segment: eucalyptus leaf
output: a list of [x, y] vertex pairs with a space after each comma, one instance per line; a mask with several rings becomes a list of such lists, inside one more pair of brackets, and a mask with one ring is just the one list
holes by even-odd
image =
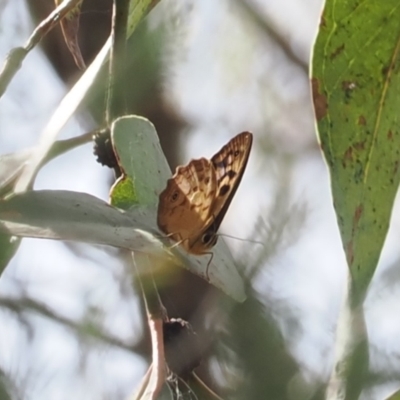
[[25, 191], [33, 181], [43, 161], [56, 138], [59, 133], [80, 105], [86, 94], [93, 84], [108, 54], [112, 40], [109, 38], [94, 60], [82, 76], [70, 91], [66, 94], [48, 122], [44, 130], [41, 135], [39, 144], [32, 154], [29, 164], [24, 169], [16, 185], [15, 190], [17, 193]]
[[21, 242], [21, 239], [11, 235], [0, 232], [0, 276], [1, 276], [6, 267], [17, 251]]
[[213, 250], [213, 256], [209, 266], [210, 256], [191, 256], [160, 232], [156, 225], [156, 211], [155, 207], [136, 206], [126, 212], [111, 206], [107, 203], [89, 194], [67, 191], [58, 191], [44, 190], [42, 191], [31, 191], [16, 195], [5, 201], [0, 202], [0, 231], [10, 235], [60, 240], [68, 240], [96, 244], [108, 245], [135, 251], [140, 251], [155, 257], [165, 265], [172, 263], [188, 268], [192, 272], [207, 280], [206, 270], [208, 266], [209, 271], [208, 276], [211, 283], [239, 302], [244, 301], [245, 297], [243, 283], [236, 269], [231, 254], [222, 240]]
[[[133, 184], [135, 196], [134, 202], [141, 204], [157, 206], [158, 202], [158, 195], [165, 187], [167, 181], [171, 176], [170, 168], [163, 153], [160, 145], [158, 136], [153, 124], [145, 118], [138, 116], [126, 116], [117, 119], [113, 124], [111, 130], [113, 146], [122, 169], [128, 176]], [[111, 198], [113, 198], [113, 192], [115, 186], [111, 192]]]
[[18, 152], [0, 155], [0, 193], [8, 188], [12, 187], [13, 184], [19, 176], [25, 166], [31, 155], [32, 151], [31, 149], [29, 149]]
[[148, 221], [152, 220], [150, 210], [144, 207], [138, 207], [135, 211], [128, 214], [113, 207], [101, 200], [89, 194], [69, 191], [58, 191], [44, 190], [42, 191], [32, 191], [14, 196], [8, 200], [0, 203], [0, 221], [3, 231], [19, 236], [25, 236], [61, 240], [70, 240], [96, 244], [102, 244], [134, 250], [146, 249], [148, 239], [139, 230], [149, 231], [151, 227]]
[[393, 205], [400, 181], [400, 159], [399, 155], [400, 133], [398, 122], [398, 96], [400, 88], [399, 51], [400, 19], [400, 8], [398, 0], [388, 0], [383, 2], [350, 0], [345, 2], [326, 0], [312, 59], [312, 81], [314, 105], [321, 145], [330, 171], [333, 200], [350, 275], [337, 327], [334, 365], [326, 396], [327, 399], [355, 399], [359, 397], [368, 375], [368, 352], [367, 333], [362, 304], [379, 260], [388, 229]]
[[398, 0], [388, 0], [381, 2], [352, 0], [343, 2], [328, 0], [325, 5], [312, 59], [313, 98], [320, 140], [330, 170], [333, 198], [344, 249], [355, 286], [359, 297], [363, 298], [376, 268], [388, 229], [393, 205], [400, 181], [400, 132], [398, 118], [400, 83], [399, 55], [400, 7]]

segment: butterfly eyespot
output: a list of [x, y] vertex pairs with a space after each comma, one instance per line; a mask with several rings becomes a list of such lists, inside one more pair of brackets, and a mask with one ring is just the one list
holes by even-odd
[[180, 192], [176, 191], [171, 195], [171, 201], [173, 201], [173, 202], [177, 200], [179, 195], [179, 193]]
[[240, 155], [240, 151], [239, 150], [235, 150], [234, 155], [234, 157], [238, 157]]
[[220, 196], [224, 196], [227, 194], [230, 189], [230, 185], [227, 184], [222, 186], [221, 187], [218, 194]]
[[205, 244], [209, 244], [212, 240], [215, 235], [212, 233], [205, 233], [202, 237], [202, 242]]

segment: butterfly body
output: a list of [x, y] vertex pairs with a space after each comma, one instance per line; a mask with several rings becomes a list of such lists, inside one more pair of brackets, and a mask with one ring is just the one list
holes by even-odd
[[236, 191], [244, 172], [250, 152], [252, 141], [252, 133], [244, 132], [235, 137], [210, 159], [203, 158], [192, 160], [186, 165], [177, 167], [176, 171], [172, 178], [168, 180], [166, 188], [160, 195], [159, 199], [157, 223], [160, 229], [174, 240], [179, 243], [190, 253], [198, 255], [211, 252], [210, 250], [217, 242], [217, 232], [225, 214]]

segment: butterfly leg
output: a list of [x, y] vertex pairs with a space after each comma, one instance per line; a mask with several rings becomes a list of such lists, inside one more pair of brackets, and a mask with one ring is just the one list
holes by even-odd
[[208, 273], [210, 264], [211, 264], [213, 257], [213, 253], [211, 252], [208, 252], [203, 254], [206, 255], [206, 254], [210, 255], [210, 260], [208, 262], [206, 269], [206, 279], [209, 283], [210, 281], [210, 279]]
[[170, 238], [174, 240], [172, 237], [175, 235], [179, 236], [180, 238], [180, 239], [175, 241], [175, 242], [171, 247], [170, 245], [169, 249], [172, 249], [179, 246], [179, 245], [183, 243], [184, 240], [182, 239], [180, 234], [178, 233], [170, 233], [162, 237], [166, 237]]
[[[169, 246], [169, 249], [173, 249], [173, 248], [177, 247], [183, 243], [187, 241], [188, 243], [189, 241], [189, 240], [187, 237], [186, 239], [182, 239], [173, 244], [170, 248]], [[184, 247], [186, 250], [186, 247], [185, 246], [181, 246]]]

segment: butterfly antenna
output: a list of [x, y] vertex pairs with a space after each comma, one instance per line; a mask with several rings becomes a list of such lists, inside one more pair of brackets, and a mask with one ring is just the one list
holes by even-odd
[[241, 238], [233, 236], [226, 234], [224, 234], [218, 233], [217, 236], [226, 237], [237, 240], [247, 242], [258, 244], [264, 246], [264, 244], [263, 242], [254, 240]]

